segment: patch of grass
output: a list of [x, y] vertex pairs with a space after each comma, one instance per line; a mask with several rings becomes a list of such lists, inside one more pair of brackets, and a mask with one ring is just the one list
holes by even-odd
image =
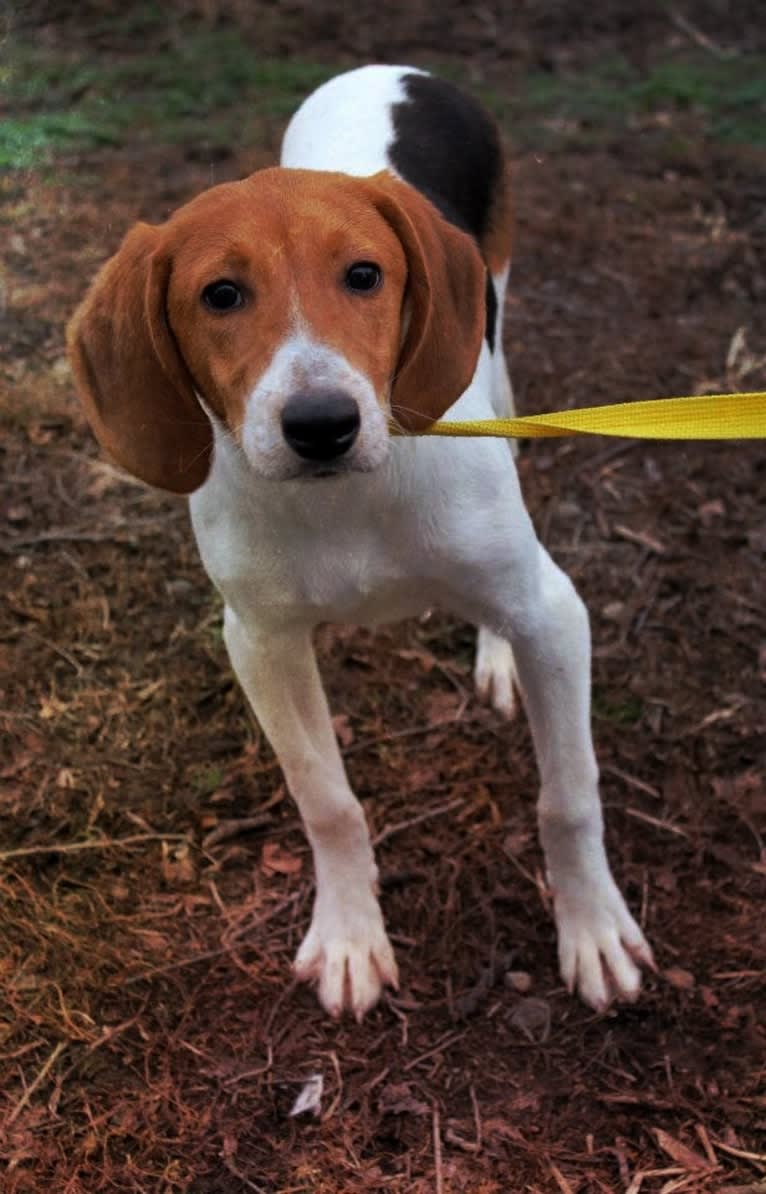
[[711, 135], [716, 139], [747, 142], [766, 145], [766, 58], [762, 55], [748, 55], [722, 61], [711, 59], [688, 63], [681, 62], [659, 65], [636, 89], [637, 100], [646, 109], [656, 110], [665, 106], [678, 109], [696, 110], [705, 118]]
[[286, 118], [306, 94], [333, 73], [333, 68], [303, 61], [263, 62], [234, 34], [227, 31], [190, 35], [177, 46], [122, 58], [94, 60], [16, 45], [9, 64], [0, 71], [0, 82], [12, 117], [0, 124], [0, 167], [19, 169], [42, 165], [55, 155], [76, 148], [118, 143], [125, 136], [150, 136], [159, 142], [192, 141], [209, 144], [221, 139], [234, 144], [253, 139], [252, 124], [257, 117]]
[[[9, 115], [0, 125], [0, 168], [21, 169], [34, 168], [74, 149], [117, 143], [128, 137], [207, 145], [223, 143], [235, 148], [257, 141], [259, 120], [283, 123], [308, 92], [335, 72], [333, 67], [301, 60], [263, 61], [234, 30], [195, 31], [157, 48], [161, 35], [147, 35], [148, 50], [143, 54], [101, 54], [97, 57], [18, 44], [6, 47], [6, 64], [0, 68], [0, 85]], [[506, 89], [479, 89], [482, 98], [508, 129], [517, 147], [593, 143], [654, 121], [670, 137], [680, 119], [692, 118], [695, 127], [714, 139], [766, 144], [766, 55], [752, 53], [725, 61], [699, 55], [660, 62], [643, 74], [621, 57], [609, 59], [588, 71], [572, 74], [537, 72], [510, 78]], [[445, 63], [443, 74], [460, 82], [465, 70], [454, 62]]]
[[122, 133], [118, 125], [104, 121], [94, 121], [84, 114], [75, 110], [61, 113], [37, 113], [27, 117], [5, 120], [0, 127], [0, 168], [8, 168], [16, 170], [33, 168], [49, 158], [54, 151], [84, 144], [118, 144]]
[[640, 722], [643, 712], [643, 703], [638, 697], [628, 694], [621, 697], [619, 701], [613, 701], [606, 693], [594, 687], [592, 698], [592, 711], [595, 719], [605, 721], [613, 725], [624, 726], [634, 726]]
[[206, 797], [217, 791], [222, 785], [224, 778], [224, 772], [222, 768], [213, 765], [194, 770], [191, 775], [191, 780], [195, 793], [200, 797]]
[[623, 58], [610, 59], [588, 72], [569, 75], [535, 72], [514, 84], [507, 94], [492, 90], [484, 92], [483, 99], [508, 128], [518, 145], [545, 144], [554, 141], [587, 141], [615, 135], [653, 118], [672, 127], [680, 117], [694, 117], [702, 132], [715, 140], [766, 145], [766, 55], [753, 54], [725, 60], [693, 56], [656, 63], [647, 74], [641, 74]]

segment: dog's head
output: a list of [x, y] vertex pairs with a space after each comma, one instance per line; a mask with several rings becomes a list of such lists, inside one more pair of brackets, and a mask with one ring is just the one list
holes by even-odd
[[484, 328], [485, 267], [471, 238], [447, 222], [416, 190], [384, 173], [365, 179], [323, 172], [274, 168], [202, 193], [160, 226], [137, 224], [99, 274], [69, 326], [68, 343], [75, 376], [90, 421], [101, 444], [120, 465], [151, 484], [179, 493], [192, 492], [207, 476], [212, 450], [211, 416], [239, 444], [255, 474], [277, 480], [337, 471], [374, 469], [387, 455], [389, 415], [409, 431], [423, 428], [443, 414], [469, 384], [478, 359]]

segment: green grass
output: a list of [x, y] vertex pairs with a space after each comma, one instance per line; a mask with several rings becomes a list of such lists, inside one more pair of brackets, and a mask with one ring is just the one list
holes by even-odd
[[670, 130], [680, 119], [692, 118], [702, 134], [713, 140], [766, 146], [766, 56], [752, 53], [723, 61], [702, 55], [656, 63], [644, 76], [620, 57], [609, 60], [586, 73], [560, 75], [538, 72], [510, 85], [506, 96], [490, 90], [484, 99], [520, 144], [544, 144], [554, 140], [592, 141], [633, 129], [650, 117], [664, 117]]
[[7, 55], [9, 61], [0, 70], [0, 83], [11, 117], [0, 123], [0, 168], [21, 169], [48, 163], [54, 155], [101, 144], [116, 144], [128, 137], [150, 137], [161, 142], [187, 141], [204, 145], [222, 140], [235, 146], [255, 137], [252, 130], [259, 119], [285, 120], [308, 92], [334, 73], [331, 67], [302, 61], [262, 62], [236, 35], [226, 32], [188, 36], [179, 46], [113, 60], [66, 56], [18, 45]]
[[[134, 139], [236, 147], [256, 143], [263, 134], [262, 121], [282, 124], [307, 92], [335, 72], [332, 67], [294, 59], [279, 61], [259, 60], [253, 47], [232, 31], [191, 32], [158, 49], [159, 34], [146, 27], [146, 53], [97, 56], [5, 43], [5, 64], [0, 67], [0, 86], [8, 116], [0, 124], [0, 169], [26, 169], [43, 165], [70, 151]], [[701, 55], [659, 63], [642, 75], [624, 59], [614, 58], [585, 73], [559, 74], [539, 72], [509, 77], [507, 88], [479, 88], [479, 94], [504, 124], [517, 147], [591, 143], [634, 129], [651, 116], [661, 116], [670, 136], [675, 123], [692, 118], [695, 128], [712, 139], [766, 145], [766, 56], [753, 54], [724, 61]], [[443, 73], [460, 82], [464, 67], [447, 63]]]
[[120, 126], [115, 123], [90, 119], [86, 114], [75, 110], [58, 114], [46, 112], [32, 114], [26, 117], [5, 120], [0, 127], [0, 166], [18, 170], [32, 168], [49, 159], [52, 153], [83, 145], [114, 144], [119, 143], [122, 133]]
[[194, 770], [191, 776], [191, 782], [197, 796], [202, 797], [210, 796], [220, 788], [225, 778], [225, 774], [222, 768], [217, 766], [205, 766]]
[[626, 727], [637, 725], [641, 720], [643, 713], [643, 704], [639, 697], [630, 694], [621, 697], [619, 701], [612, 701], [606, 693], [594, 687], [592, 698], [592, 710], [594, 719], [605, 721], [611, 724]]

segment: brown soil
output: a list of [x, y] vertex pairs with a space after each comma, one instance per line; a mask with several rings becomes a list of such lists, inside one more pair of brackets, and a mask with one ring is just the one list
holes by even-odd
[[[4, 690], [0, 711], [0, 898], [0, 1152], [4, 1192], [125, 1191], [507, 1194], [523, 1191], [763, 1191], [766, 1114], [766, 952], [763, 935], [766, 678], [764, 449], [758, 444], [661, 445], [567, 440], [528, 447], [519, 466], [538, 531], [589, 602], [593, 622], [595, 727], [613, 868], [656, 949], [660, 969], [636, 1004], [597, 1017], [566, 994], [556, 973], [554, 935], [535, 834], [533, 757], [524, 718], [507, 727], [471, 695], [471, 630], [441, 616], [377, 632], [326, 628], [319, 636], [322, 667], [352, 779], [380, 843], [384, 909], [400, 961], [402, 988], [361, 1024], [331, 1023], [289, 973], [312, 903], [311, 859], [277, 767], [228, 670], [219, 632], [220, 609], [196, 557], [184, 504], [133, 485], [100, 460], [74, 401], [63, 361], [63, 325], [93, 272], [136, 216], [155, 218], [210, 183], [210, 167], [183, 150], [127, 146], [67, 163], [78, 178], [8, 180], [4, 192], [7, 285], [13, 309], [0, 368], [8, 392], [0, 453], [0, 681]], [[765, 154], [696, 141], [671, 153], [648, 132], [589, 149], [516, 158], [518, 233], [506, 339], [521, 410], [766, 384]], [[320, 1115], [289, 1116], [296, 1096], [313, 1073], [325, 1080]], [[566, 36], [520, 21], [540, 56], [555, 56]], [[216, 166], [218, 181], [266, 162], [254, 152]], [[577, 54], [615, 31], [569, 27]], [[651, 54], [656, 15], [633, 36]], [[417, 54], [392, 17], [392, 45]]]

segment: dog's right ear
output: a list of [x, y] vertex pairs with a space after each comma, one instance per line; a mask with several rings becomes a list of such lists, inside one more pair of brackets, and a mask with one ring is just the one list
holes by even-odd
[[67, 345], [77, 387], [89, 420], [101, 445], [118, 464], [147, 483], [177, 493], [189, 493], [204, 482], [210, 466], [212, 439], [211, 425], [195, 397], [193, 383], [176, 344], [166, 315], [166, 294], [172, 265], [162, 228], [139, 223], [132, 229], [113, 258], [102, 268], [67, 328]]
[[391, 411], [401, 426], [410, 431], [423, 430], [444, 414], [468, 387], [476, 369], [485, 330], [486, 266], [471, 236], [444, 219], [428, 199], [411, 186], [383, 171], [366, 181], [372, 192], [372, 202], [400, 239], [407, 260], [410, 321], [398, 361], [391, 394]]

